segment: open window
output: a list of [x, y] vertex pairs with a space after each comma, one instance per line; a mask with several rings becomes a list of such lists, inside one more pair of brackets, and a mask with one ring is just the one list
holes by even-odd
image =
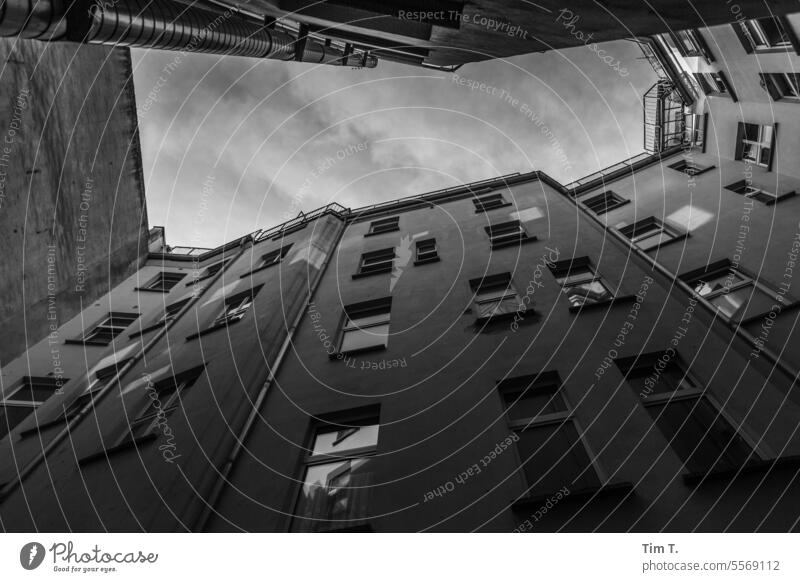
[[584, 306], [607, 302], [613, 299], [613, 295], [604, 281], [595, 271], [588, 257], [576, 257], [576, 258], [555, 263], [550, 268], [553, 275], [561, 286], [562, 291], [568, 298], [571, 308], [578, 309]]
[[369, 228], [367, 235], [376, 235], [399, 230], [399, 216], [396, 216], [371, 222]]
[[140, 314], [115, 312], [110, 312], [105, 318], [100, 321], [80, 338], [72, 340], [67, 340], [71, 343], [81, 343], [89, 345], [97, 345], [102, 346], [109, 345], [114, 339], [128, 328], [139, 316]]
[[485, 227], [485, 230], [491, 242], [492, 249], [495, 249], [511, 245], [515, 245], [527, 240], [536, 240], [536, 237], [529, 237], [519, 220], [512, 221], [496, 224]]
[[436, 241], [434, 238], [418, 241], [416, 242], [415, 251], [415, 265], [438, 261], [439, 258]]
[[644, 251], [654, 250], [669, 243], [685, 238], [686, 234], [681, 232], [669, 225], [654, 217], [649, 217], [627, 226], [619, 229], [619, 232], [631, 240], [632, 244]]
[[6, 391], [0, 402], [0, 438], [4, 437], [58, 391], [69, 380], [50, 377], [35, 377], [25, 376]]
[[314, 428], [311, 445], [304, 459], [301, 480], [302, 484], [291, 525], [291, 531], [304, 532], [349, 531], [370, 531], [370, 499], [374, 481], [373, 476], [380, 429], [378, 414], [352, 417], [335, 423], [329, 422], [318, 423]]
[[618, 367], [672, 450], [680, 459], [689, 475], [740, 469], [749, 462], [759, 460], [752, 445], [719, 408], [716, 403], [687, 371], [674, 349], [615, 360]]
[[339, 353], [352, 353], [386, 348], [388, 343], [391, 309], [391, 297], [378, 300], [349, 305], [345, 307], [344, 317], [339, 346]]
[[485, 322], [514, 315], [519, 310], [524, 309], [524, 305], [512, 282], [510, 273], [502, 273], [471, 280], [470, 284], [473, 294], [473, 310], [477, 316], [477, 322]]
[[138, 289], [142, 290], [166, 293], [176, 286], [181, 281], [185, 278], [186, 274], [178, 272], [161, 272]]
[[622, 197], [609, 189], [599, 194], [580, 200], [585, 207], [597, 215], [601, 215], [626, 204], [630, 201]]
[[361, 258], [357, 275], [362, 276], [381, 273], [387, 273], [393, 271], [395, 256], [395, 247], [364, 253]]
[[525, 376], [507, 379], [498, 384], [509, 428], [518, 436], [516, 445], [526, 486], [526, 497], [547, 497], [567, 486], [572, 493], [583, 490], [600, 488], [602, 481], [597, 467], [581, 436], [582, 432], [576, 423], [573, 411], [562, 390], [559, 375], [553, 371], [531, 376]]
[[750, 53], [757, 52], [778, 52], [794, 50], [800, 54], [800, 43], [798, 43], [797, 36], [788, 20], [782, 16], [777, 16], [743, 21], [732, 24], [735, 31], [746, 52]]
[[765, 168], [771, 172], [774, 155], [777, 125], [765, 125], [739, 122], [737, 129], [736, 147], [734, 156], [735, 160], [742, 160]]

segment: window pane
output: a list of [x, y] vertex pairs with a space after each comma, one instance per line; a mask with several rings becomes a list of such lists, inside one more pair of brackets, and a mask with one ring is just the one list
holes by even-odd
[[600, 486], [599, 480], [582, 443], [572, 422], [567, 422], [561, 425], [551, 425], [536, 427], [519, 432], [520, 439], [517, 444], [527, 483], [530, 488], [527, 494], [531, 496], [552, 494], [565, 486], [574, 491], [589, 487]]
[[741, 467], [746, 461], [751, 449], [745, 442], [705, 398], [672, 402], [647, 408], [665, 438], [671, 442], [671, 446], [690, 472], [697, 472], [716, 470], [735, 469]]
[[338, 454], [344, 451], [357, 449], [365, 447], [376, 446], [378, 441], [379, 427], [378, 423], [365, 426], [343, 427], [339, 430], [321, 433], [316, 436], [311, 455], [327, 454], [334, 453]]
[[739, 272], [732, 270], [718, 274], [709, 276], [697, 281], [694, 285], [694, 291], [703, 297], [717, 292], [722, 292], [747, 280]]
[[0, 438], [4, 436], [19, 424], [34, 411], [34, 407], [7, 405], [2, 405], [0, 408]]
[[349, 318], [346, 327], [364, 327], [376, 323], [385, 322], [389, 320], [390, 314], [386, 312], [376, 314], [359, 316], [355, 315]]
[[346, 352], [354, 350], [377, 346], [386, 346], [388, 342], [389, 323], [371, 327], [365, 330], [357, 329], [344, 331], [342, 343], [340, 350], [342, 352]]
[[568, 294], [570, 303], [574, 306], [579, 306], [587, 304], [591, 304], [607, 300], [611, 298], [611, 294], [609, 292], [600, 281], [594, 281], [564, 288], [563, 291]]
[[500, 315], [512, 313], [516, 312], [520, 306], [520, 302], [516, 295], [510, 298], [497, 301], [492, 301], [477, 304], [478, 314], [478, 318], [487, 318]]
[[680, 390], [697, 388], [694, 384], [685, 374], [683, 369], [671, 360], [664, 369], [658, 369], [655, 364], [637, 367], [626, 375], [626, 381], [639, 396], [646, 399], [650, 395], [671, 393]]
[[367, 523], [372, 477], [372, 459], [362, 458], [307, 467], [303, 486], [292, 526], [293, 531], [313, 532], [356, 527]]
[[509, 419], [513, 421], [528, 419], [541, 415], [567, 411], [568, 409], [562, 395], [555, 386], [534, 386], [523, 392], [510, 392], [503, 395]]
[[709, 300], [721, 313], [727, 317], [733, 317], [744, 304], [752, 291], [752, 284], [739, 289], [719, 295]]
[[671, 235], [663, 231], [660, 231], [640, 239], [635, 242], [636, 245], [643, 250], [647, 250], [655, 248], [664, 243], [672, 239]]

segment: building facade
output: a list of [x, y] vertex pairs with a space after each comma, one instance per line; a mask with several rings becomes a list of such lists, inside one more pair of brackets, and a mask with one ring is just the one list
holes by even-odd
[[[734, 25], [762, 32], [777, 46], [747, 48], [733, 25], [655, 38], [643, 50], [665, 74], [645, 100], [645, 145], [650, 151], [565, 186], [541, 172], [506, 176], [354, 210], [333, 204], [215, 249], [168, 248], [157, 230], [145, 265], [58, 329], [66, 381], [60, 387], [49, 377], [51, 346], [45, 339], [4, 368], [3, 412], [9, 424], [0, 446], [0, 520], [8, 531], [753, 531], [796, 531], [800, 522], [797, 475], [800, 459], [797, 327], [800, 286], [794, 279], [800, 239], [795, 102], [774, 88], [791, 85], [798, 57], [786, 27], [797, 28], [791, 16], [775, 36], [775, 22]], [[700, 45], [695, 56], [673, 44], [688, 37]]]
[[[3, 367], [59, 327], [139, 268], [147, 250], [147, 218], [130, 55], [127, 48], [91, 47], [73, 44], [46, 44], [20, 38], [0, 38], [0, 80], [3, 96], [0, 106], [0, 206], [4, 227], [0, 233], [3, 251], [0, 261], [0, 288], [4, 300], [0, 312], [0, 363]], [[50, 372], [59, 374], [60, 363], [55, 351]], [[9, 377], [2, 375], [3, 389]]]

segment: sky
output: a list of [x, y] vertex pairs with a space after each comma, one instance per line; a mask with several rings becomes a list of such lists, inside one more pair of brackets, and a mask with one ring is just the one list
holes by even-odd
[[514, 172], [544, 171], [564, 184], [642, 152], [643, 141], [641, 96], [655, 81], [655, 73], [632, 41], [620, 41], [603, 44], [602, 56], [586, 47], [466, 64], [453, 74], [383, 61], [374, 69], [359, 69], [302, 63], [133, 49], [134, 76], [150, 226], [165, 226], [169, 245], [214, 247], [261, 228], [267, 228], [334, 201], [351, 209]]

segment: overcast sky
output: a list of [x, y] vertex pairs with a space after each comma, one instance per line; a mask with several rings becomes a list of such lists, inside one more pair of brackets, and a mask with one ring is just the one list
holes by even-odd
[[616, 69], [586, 47], [464, 65], [454, 74], [385, 62], [364, 70], [290, 62], [133, 50], [134, 72], [150, 225], [165, 225], [168, 244], [213, 247], [259, 228], [266, 228], [333, 201], [352, 208], [509, 173], [542, 170], [565, 183], [643, 151], [641, 96], [656, 78], [634, 42], [620, 41], [604, 45], [606, 61], [617, 60]]

